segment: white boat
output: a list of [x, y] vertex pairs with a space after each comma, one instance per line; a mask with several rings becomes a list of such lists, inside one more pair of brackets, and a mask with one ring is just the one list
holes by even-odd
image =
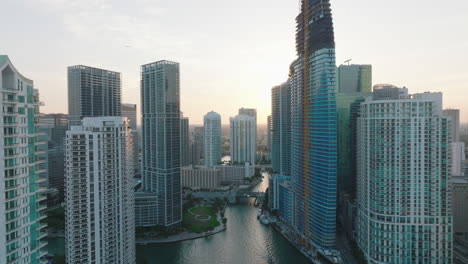
[[257, 209], [257, 218], [261, 216], [261, 209]]
[[259, 219], [261, 223], [266, 224], [264, 225], [269, 225], [270, 222], [267, 216], [263, 215], [261, 215]]

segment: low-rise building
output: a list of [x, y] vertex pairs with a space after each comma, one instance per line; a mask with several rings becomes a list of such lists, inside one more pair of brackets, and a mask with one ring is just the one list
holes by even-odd
[[245, 166], [231, 165], [222, 165], [214, 167], [222, 171], [221, 184], [225, 185], [232, 184], [239, 184], [243, 183], [244, 179], [247, 178], [252, 177], [254, 174], [254, 166], [252, 166], [247, 162], [246, 161]]
[[194, 188], [203, 189], [216, 189], [220, 187], [221, 183], [221, 178], [222, 174], [221, 169], [189, 166], [181, 168], [181, 181], [182, 187]]

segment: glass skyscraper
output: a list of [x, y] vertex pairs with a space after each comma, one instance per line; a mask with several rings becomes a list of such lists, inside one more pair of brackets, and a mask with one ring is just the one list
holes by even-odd
[[142, 165], [143, 191], [153, 193], [157, 196], [156, 219], [153, 219], [153, 225], [170, 226], [182, 222], [182, 203], [180, 169], [181, 164], [180, 157], [180, 128], [181, 124], [179, 64], [171, 61], [159, 61], [141, 66], [142, 142]]
[[330, 249], [335, 247], [336, 219], [337, 158], [337, 133], [335, 48], [332, 16], [329, 0], [316, 1], [310, 0], [302, 0], [301, 12], [297, 18], [296, 48], [299, 57], [291, 67], [293, 103], [299, 104], [293, 107], [292, 134], [293, 142], [292, 151], [297, 153], [292, 154], [292, 174], [296, 200], [295, 225], [297, 233], [302, 235], [304, 244], [309, 247]]
[[290, 175], [290, 159], [291, 141], [290, 137], [291, 131], [291, 87], [289, 81], [281, 85], [273, 87], [271, 91], [271, 109], [272, 127], [271, 131], [272, 141], [272, 167], [274, 172], [283, 175]]
[[80, 65], [68, 67], [68, 99], [69, 119], [70, 125], [79, 125], [82, 118], [87, 117], [121, 116], [121, 77], [120, 73], [92, 67]]

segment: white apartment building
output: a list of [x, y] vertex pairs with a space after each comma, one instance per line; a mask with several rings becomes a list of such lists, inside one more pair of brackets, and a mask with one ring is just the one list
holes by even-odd
[[127, 119], [120, 117], [96, 117], [92, 118], [83, 118], [81, 126], [73, 126], [67, 131], [65, 147], [66, 168], [65, 183], [66, 211], [66, 257], [67, 263], [103, 263], [127, 264], [135, 263], [135, 239], [133, 173], [133, 145], [131, 133]]

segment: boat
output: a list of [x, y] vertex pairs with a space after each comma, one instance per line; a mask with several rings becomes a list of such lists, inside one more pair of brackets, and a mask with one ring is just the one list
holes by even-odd
[[261, 215], [261, 209], [257, 209], [257, 217], [258, 219]]
[[262, 214], [259, 218], [260, 222], [266, 225], [269, 225], [270, 222], [267, 216], [263, 215]]

